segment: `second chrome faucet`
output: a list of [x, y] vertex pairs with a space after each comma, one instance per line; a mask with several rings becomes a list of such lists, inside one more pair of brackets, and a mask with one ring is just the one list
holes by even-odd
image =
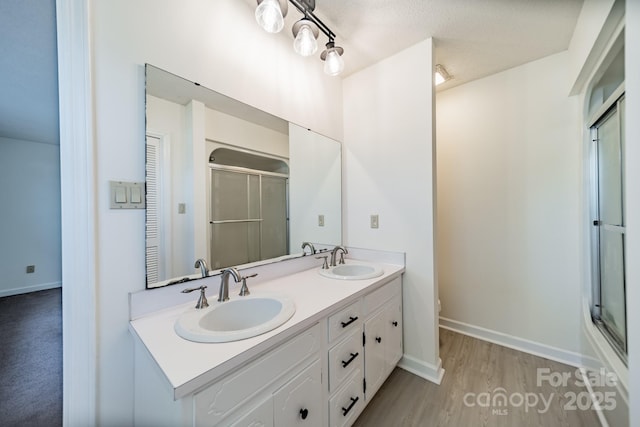
[[229, 295], [228, 291], [229, 283], [229, 276], [233, 276], [236, 283], [240, 282], [242, 278], [241, 278], [240, 274], [237, 269], [233, 267], [225, 268], [221, 273], [221, 281], [220, 285], [219, 292], [218, 302], [223, 302], [229, 300]]

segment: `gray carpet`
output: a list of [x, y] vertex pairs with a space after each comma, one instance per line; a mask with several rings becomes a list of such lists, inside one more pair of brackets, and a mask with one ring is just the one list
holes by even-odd
[[0, 426], [62, 426], [62, 327], [61, 288], [0, 298]]

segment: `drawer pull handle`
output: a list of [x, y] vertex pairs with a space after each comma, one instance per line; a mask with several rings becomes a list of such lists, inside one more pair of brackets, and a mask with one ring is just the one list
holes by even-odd
[[351, 316], [348, 318], [351, 319], [347, 322], [341, 322], [342, 328], [344, 328], [356, 321], [358, 318], [358, 316], [353, 317]]
[[376, 337], [375, 340], [379, 343], [381, 343], [381, 337]]
[[393, 321], [392, 323], [394, 327], [397, 327], [398, 326], [398, 322], [397, 321]]
[[343, 416], [346, 416], [350, 411], [359, 399], [359, 397], [354, 397], [356, 398], [351, 397], [353, 398], [350, 398], [351, 402], [347, 409], [343, 407], [341, 408], [343, 412]]
[[307, 418], [308, 414], [309, 411], [305, 408], [306, 409], [300, 409], [300, 415], [303, 420], [305, 420]]
[[343, 368], [345, 368], [360, 354], [357, 352], [355, 353], [350, 353], [350, 357], [351, 356], [349, 360], [345, 362], [346, 361], [341, 361]]

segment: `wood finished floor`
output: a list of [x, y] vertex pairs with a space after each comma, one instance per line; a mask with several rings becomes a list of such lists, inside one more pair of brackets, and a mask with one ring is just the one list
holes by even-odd
[[[570, 394], [586, 392], [586, 388], [578, 388], [573, 380], [576, 368], [449, 331], [440, 329], [440, 354], [446, 372], [443, 381], [439, 386], [401, 369], [396, 368], [355, 423], [355, 427], [433, 426], [470, 427], [474, 426], [507, 427], [534, 426], [554, 427], [558, 426], [597, 427], [601, 425], [594, 410], [565, 410], [566, 405], [571, 406]], [[568, 386], [557, 388], [544, 381], [541, 386], [537, 385], [537, 368], [549, 368], [551, 372], [569, 372], [572, 380], [568, 381]], [[484, 404], [483, 398], [500, 394], [500, 387], [508, 398], [512, 398], [515, 405], [499, 406], [479, 406], [474, 398], [483, 393], [489, 393], [480, 397], [480, 402]], [[519, 395], [524, 397], [528, 392], [531, 404], [531, 409], [525, 410], [525, 405], [519, 406]], [[535, 408], [533, 394], [549, 402], [547, 411], [541, 399]]]

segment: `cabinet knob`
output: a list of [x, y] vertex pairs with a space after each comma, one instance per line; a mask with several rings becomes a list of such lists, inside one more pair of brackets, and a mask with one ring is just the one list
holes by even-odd
[[309, 411], [305, 408], [300, 410], [300, 415], [303, 420], [305, 420], [307, 418], [308, 414]]
[[381, 343], [381, 337], [376, 337], [375, 340], [379, 343]]
[[398, 326], [398, 322], [397, 321], [393, 321], [392, 323], [394, 327], [397, 327]]

